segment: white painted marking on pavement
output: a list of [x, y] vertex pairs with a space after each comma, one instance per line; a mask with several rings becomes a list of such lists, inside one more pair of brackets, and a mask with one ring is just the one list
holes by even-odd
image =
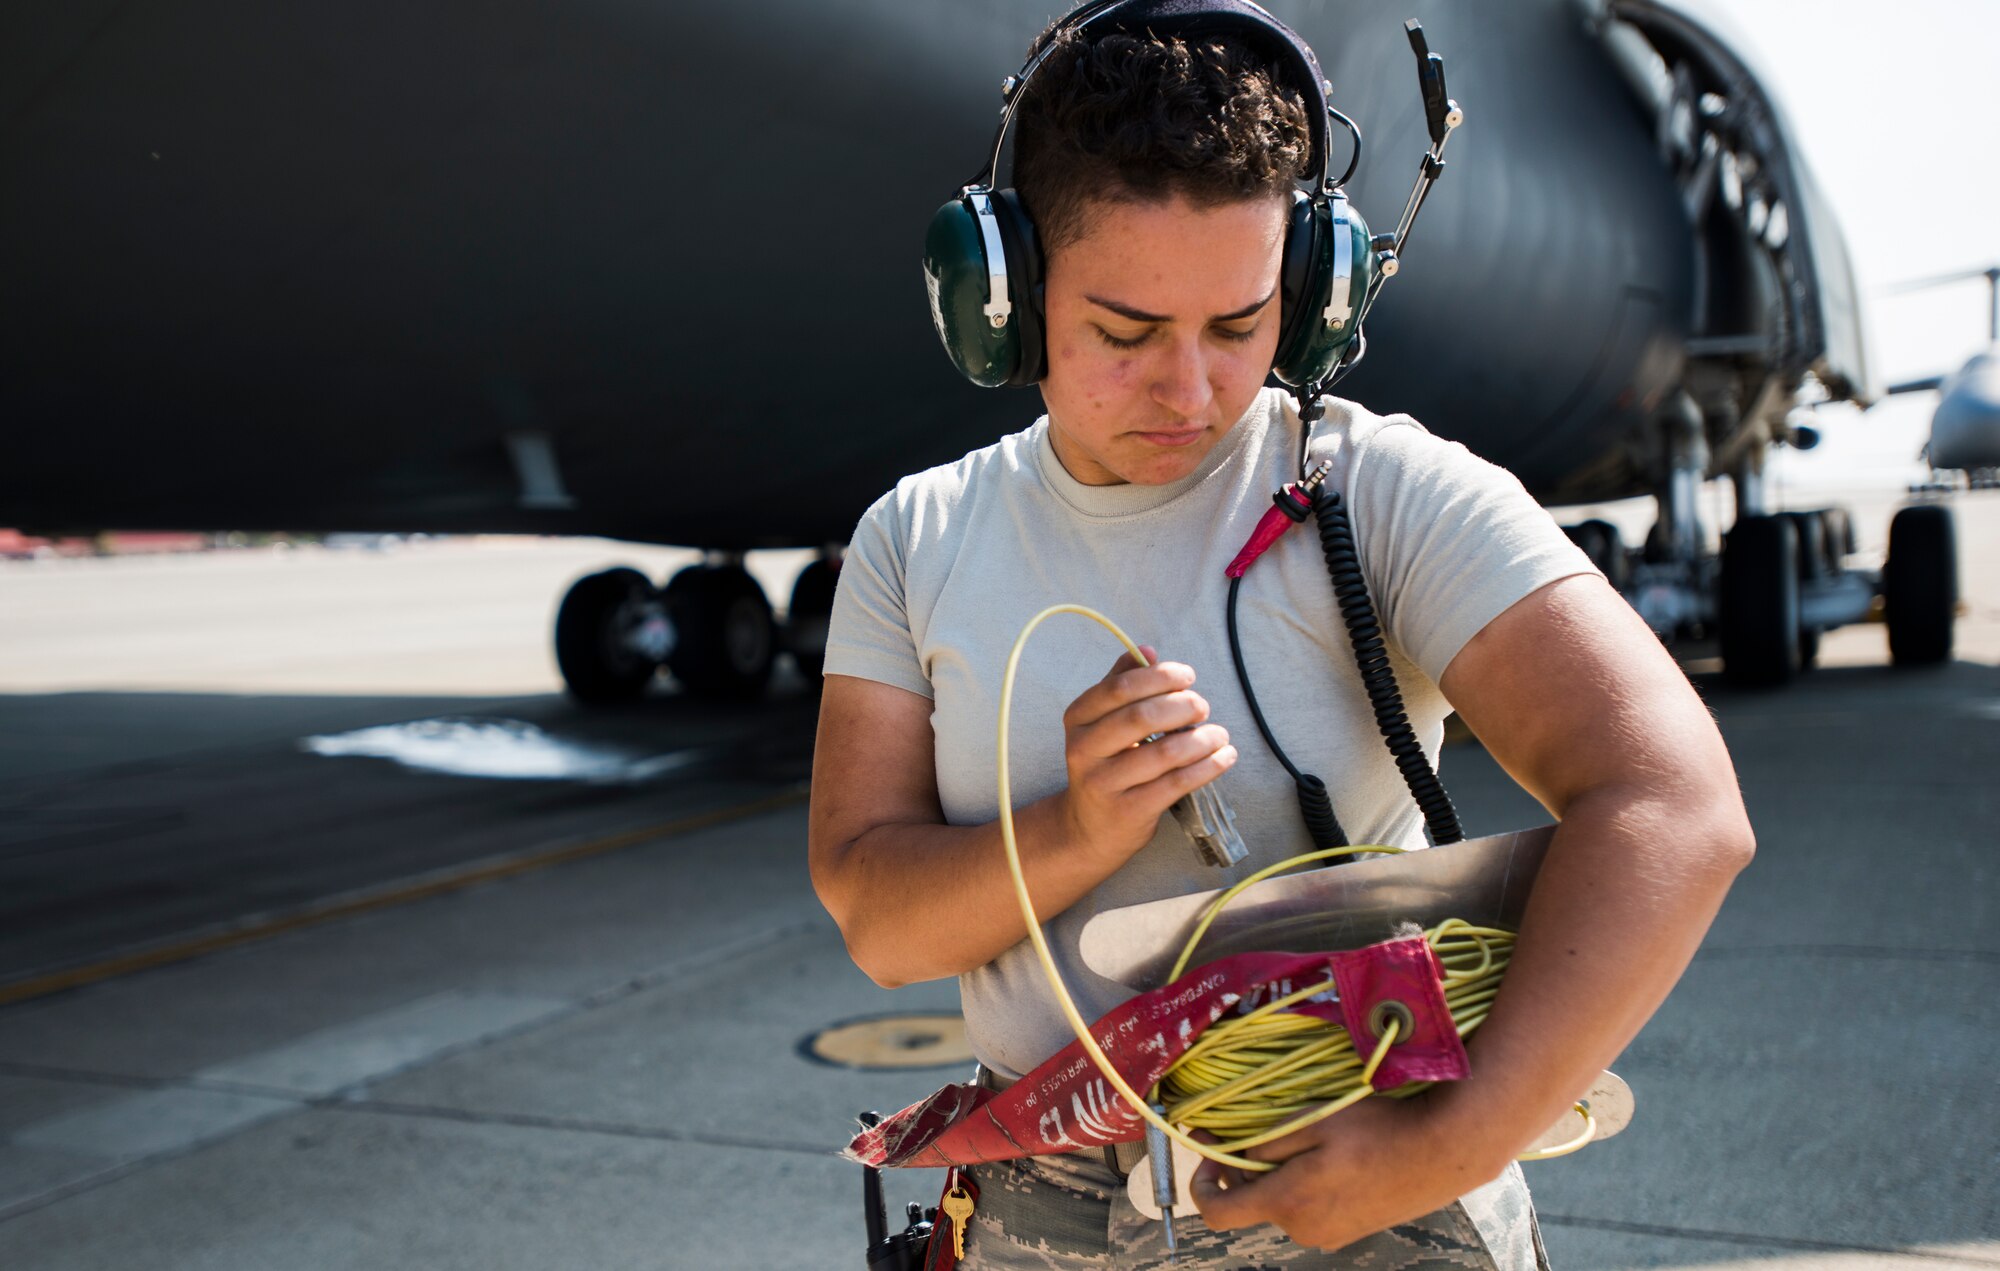
[[530, 723], [515, 720], [442, 717], [304, 738], [299, 745], [311, 753], [332, 757], [362, 756], [389, 759], [409, 768], [452, 775], [501, 779], [572, 780], [603, 784], [634, 784], [650, 781], [697, 761], [705, 752], [700, 748], [643, 756], [604, 746], [593, 746], [557, 737]]
[[101, 1158], [125, 1159], [184, 1148], [246, 1127], [264, 1119], [296, 1110], [299, 1104], [289, 1099], [209, 1090], [177, 1088], [132, 1095], [27, 1126], [10, 1137], [17, 1146], [53, 1149]]
[[363, 1081], [390, 1074], [451, 1049], [463, 1047], [572, 1009], [572, 1004], [557, 999], [454, 992], [434, 995], [400, 1007], [316, 1032], [280, 1047], [206, 1068], [196, 1075], [199, 1081], [239, 1083], [293, 1092], [305, 1097], [324, 1096]]
[[275, 1092], [268, 1095], [193, 1087], [170, 1088], [129, 1095], [30, 1125], [8, 1137], [13, 1146], [58, 1150], [101, 1159], [124, 1160], [184, 1149], [300, 1108], [303, 1100], [324, 1096], [365, 1081], [395, 1073], [447, 1051], [467, 1046], [574, 1009], [571, 1003], [554, 999], [448, 992], [311, 1034], [291, 1043], [201, 1070], [192, 1080], [262, 1086]]

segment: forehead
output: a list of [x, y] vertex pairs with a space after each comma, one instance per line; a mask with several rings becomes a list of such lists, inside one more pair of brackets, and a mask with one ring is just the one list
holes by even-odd
[[1230, 312], [1265, 296], [1275, 284], [1281, 258], [1289, 197], [1278, 195], [1201, 207], [1178, 195], [1162, 200], [1097, 200], [1088, 206], [1080, 234], [1049, 256], [1046, 281], [1052, 300], [1092, 295], [1110, 298], [1133, 307], [1161, 314]]

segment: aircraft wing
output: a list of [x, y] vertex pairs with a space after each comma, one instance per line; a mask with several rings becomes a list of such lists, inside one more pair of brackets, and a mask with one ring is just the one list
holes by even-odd
[[1886, 394], [1891, 395], [1938, 390], [1946, 377], [1941, 374], [1913, 380], [1898, 382], [1887, 387]]

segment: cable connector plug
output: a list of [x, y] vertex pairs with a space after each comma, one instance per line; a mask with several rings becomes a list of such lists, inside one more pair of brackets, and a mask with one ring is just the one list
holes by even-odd
[[1236, 827], [1233, 811], [1211, 782], [1176, 801], [1169, 810], [1194, 845], [1196, 857], [1204, 864], [1218, 868], [1230, 868], [1248, 856], [1247, 846]]
[[1301, 482], [1289, 482], [1273, 495], [1274, 508], [1263, 515], [1245, 545], [1225, 569], [1226, 576], [1233, 579], [1242, 577], [1253, 562], [1293, 525], [1303, 523], [1312, 512], [1315, 493], [1331, 471], [1332, 460], [1322, 460]]

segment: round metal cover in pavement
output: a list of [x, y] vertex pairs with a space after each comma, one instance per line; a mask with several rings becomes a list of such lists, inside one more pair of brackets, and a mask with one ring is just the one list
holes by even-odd
[[803, 1039], [798, 1049], [807, 1057], [823, 1063], [855, 1069], [895, 1069], [935, 1067], [968, 1063], [973, 1059], [961, 1014], [937, 1012], [868, 1017], [835, 1024]]

